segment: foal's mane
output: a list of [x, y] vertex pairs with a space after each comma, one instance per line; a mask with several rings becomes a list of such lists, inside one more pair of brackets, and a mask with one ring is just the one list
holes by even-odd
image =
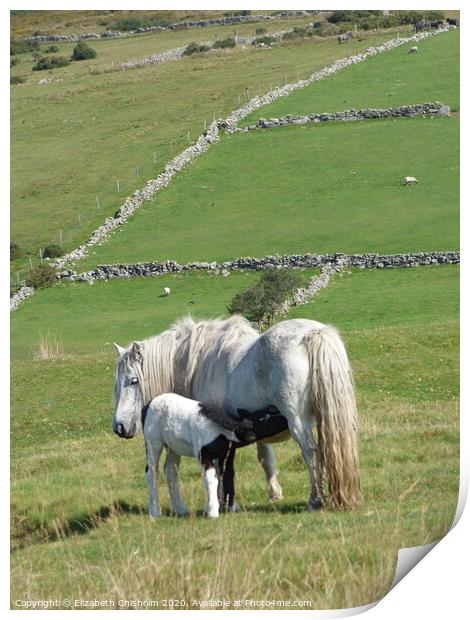
[[[234, 343], [246, 338], [252, 338], [258, 335], [249, 322], [241, 316], [235, 315], [225, 320], [219, 319], [195, 321], [189, 316], [176, 321], [169, 329], [156, 336], [140, 341], [136, 341], [120, 356], [117, 366], [117, 374], [132, 368], [137, 375], [142, 393], [144, 404], [149, 403], [151, 399], [162, 393], [175, 392], [191, 397], [192, 383], [197, 369], [205, 359], [215, 359], [227, 352]], [[116, 400], [120, 396], [116, 393]]]

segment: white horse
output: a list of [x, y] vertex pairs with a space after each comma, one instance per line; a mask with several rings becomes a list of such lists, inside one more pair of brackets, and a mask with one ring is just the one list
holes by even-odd
[[165, 296], [169, 296], [171, 291], [172, 290], [168, 287], [164, 287], [163, 291], [164, 295]]
[[[343, 344], [336, 330], [319, 322], [302, 319], [282, 321], [259, 335], [243, 317], [233, 316], [226, 320], [195, 321], [189, 317], [179, 321], [158, 336], [134, 343], [125, 349], [116, 344], [118, 355], [115, 384], [115, 409], [112, 428], [120, 437], [131, 438], [140, 430], [142, 407], [158, 394], [172, 392], [221, 407], [233, 416], [238, 408], [257, 410], [273, 404], [287, 419], [290, 433], [300, 447], [309, 472], [311, 491], [307, 509], [312, 510], [324, 505], [323, 482], [323, 469], [328, 479], [331, 505], [338, 508], [353, 508], [361, 499], [357, 450], [355, 392], [348, 358]], [[272, 447], [258, 442], [258, 456], [267, 476], [269, 496], [274, 499], [283, 495], [278, 483]], [[317, 439], [313, 436], [312, 427], [315, 421], [317, 430]]]
[[144, 410], [144, 435], [147, 459], [146, 475], [149, 491], [149, 513], [153, 518], [161, 515], [158, 491], [159, 462], [164, 446], [168, 450], [164, 468], [173, 512], [180, 516], [188, 514], [180, 493], [178, 481], [178, 469], [181, 456], [192, 456], [198, 460], [202, 468], [207, 497], [205, 512], [208, 517], [215, 518], [219, 516], [219, 507], [217, 461], [224, 485], [224, 491], [229, 497], [222, 497], [223, 504], [228, 499], [227, 508], [232, 511], [238, 508], [235, 502], [233, 459], [236, 449], [287, 429], [287, 422], [285, 418], [269, 408], [251, 414], [239, 410], [240, 419], [236, 419], [220, 408], [203, 404], [176, 394], [171, 393], [156, 396]]

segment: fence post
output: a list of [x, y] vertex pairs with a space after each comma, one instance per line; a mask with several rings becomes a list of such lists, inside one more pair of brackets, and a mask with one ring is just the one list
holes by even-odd
[[59, 234], [59, 241], [61, 245], [63, 241], [63, 233], [62, 229], [60, 229]]
[[188, 143], [190, 142], [190, 132], [188, 131], [187, 135]]
[[41, 247], [39, 250], [39, 256], [42, 263], [43, 257], [43, 253]]
[[156, 152], [154, 152], [153, 155], [153, 163], [156, 164]]
[[18, 269], [17, 274], [17, 284], [19, 288], [20, 282], [20, 272]]
[[100, 198], [96, 197], [96, 202], [98, 210], [100, 210], [100, 204], [99, 199]]
[[204, 132], [207, 128], [207, 123], [205, 119], [204, 122]]
[[32, 271], [33, 267], [32, 262], [32, 258], [30, 257], [29, 256], [29, 262], [30, 268]]
[[78, 215], [78, 224], [80, 228], [81, 226], [81, 217], [82, 216]]
[[119, 180], [116, 180], [117, 190], [118, 194], [120, 191], [120, 185]]

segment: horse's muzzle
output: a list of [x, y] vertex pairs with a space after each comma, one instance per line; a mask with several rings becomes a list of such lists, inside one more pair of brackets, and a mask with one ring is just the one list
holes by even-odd
[[125, 439], [129, 439], [133, 437], [135, 434], [136, 428], [136, 424], [134, 423], [131, 428], [127, 432], [123, 424], [120, 423], [113, 427], [113, 431], [120, 437]]

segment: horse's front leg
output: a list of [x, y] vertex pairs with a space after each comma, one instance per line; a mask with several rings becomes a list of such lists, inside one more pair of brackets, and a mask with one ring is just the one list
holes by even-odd
[[211, 518], [217, 518], [219, 514], [218, 483], [218, 477], [214, 463], [212, 459], [204, 459], [201, 464], [203, 469], [204, 483], [207, 494], [207, 501], [205, 509], [206, 515]]
[[185, 506], [180, 493], [178, 475], [178, 470], [181, 456], [169, 449], [165, 462], [164, 469], [169, 491], [170, 499], [173, 511], [178, 516], [184, 516], [188, 514], [188, 512]]
[[271, 445], [258, 442], [257, 445], [257, 453], [258, 459], [264, 470], [268, 484], [268, 496], [271, 501], [281, 500], [283, 496], [282, 489], [277, 479], [277, 472], [274, 451]]
[[161, 516], [160, 506], [158, 492], [159, 462], [160, 456], [164, 446], [163, 443], [158, 442], [154, 444], [146, 444], [146, 453], [147, 457], [146, 470], [146, 477], [149, 493], [148, 507], [150, 516], [155, 517]]

